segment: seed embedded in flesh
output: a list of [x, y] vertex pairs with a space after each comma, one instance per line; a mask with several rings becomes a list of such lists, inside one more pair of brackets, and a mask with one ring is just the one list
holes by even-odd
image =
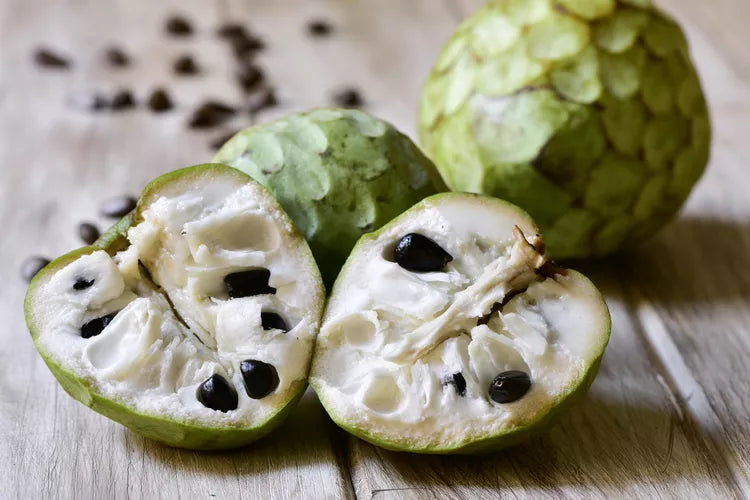
[[132, 94], [129, 90], [119, 90], [113, 97], [110, 106], [113, 111], [119, 111], [132, 108], [135, 106], [135, 100]]
[[492, 400], [501, 404], [514, 402], [524, 396], [528, 391], [531, 385], [531, 382], [528, 374], [522, 371], [514, 370], [499, 373], [491, 383], [489, 389], [489, 395]]
[[189, 55], [184, 55], [175, 60], [173, 65], [173, 69], [176, 74], [185, 75], [193, 75], [198, 74], [200, 70], [194, 59]]
[[410, 271], [421, 272], [439, 271], [443, 269], [447, 263], [452, 261], [454, 258], [434, 241], [427, 237], [417, 233], [410, 233], [400, 239], [395, 248], [395, 259], [399, 266]]
[[151, 110], [155, 112], [162, 112], [167, 111], [173, 108], [173, 104], [169, 95], [164, 88], [158, 88], [153, 91], [149, 97], [148, 101], [148, 105]]
[[90, 245], [94, 243], [98, 239], [100, 235], [99, 229], [93, 224], [88, 222], [81, 222], [78, 226], [78, 233], [79, 237], [85, 244]]
[[273, 365], [257, 360], [250, 359], [241, 362], [240, 369], [248, 396], [254, 399], [260, 399], [266, 396], [275, 390], [279, 383], [277, 371]]
[[113, 46], [107, 49], [105, 53], [106, 60], [113, 66], [118, 67], [124, 67], [130, 65], [130, 58], [123, 50], [118, 47]]
[[233, 386], [229, 384], [225, 378], [218, 374], [214, 374], [199, 386], [197, 397], [198, 401], [208, 408], [226, 413], [237, 408], [238, 404], [238, 395]]
[[34, 59], [37, 64], [44, 67], [53, 68], [66, 69], [70, 67], [71, 65], [70, 61], [65, 57], [46, 48], [39, 48], [34, 55]]
[[261, 322], [263, 330], [269, 330], [276, 329], [280, 330], [284, 332], [288, 332], [288, 327], [284, 320], [281, 316], [276, 313], [272, 312], [261, 312]]
[[194, 32], [191, 24], [186, 18], [179, 16], [175, 15], [167, 19], [165, 23], [165, 30], [171, 35], [181, 37], [190, 35]]
[[88, 288], [92, 286], [95, 282], [95, 280], [87, 280], [84, 278], [77, 278], [73, 286], [73, 289], [77, 291], [83, 290]]
[[333, 30], [332, 25], [328, 21], [321, 19], [317, 19], [309, 22], [307, 26], [307, 30], [310, 35], [316, 37], [325, 37], [331, 34]]
[[448, 383], [454, 386], [457, 393], [461, 397], [465, 396], [466, 390], [466, 382], [461, 372], [456, 372], [448, 379]]
[[115, 317], [117, 313], [116, 312], [111, 314], [100, 317], [92, 320], [84, 324], [81, 328], [81, 336], [87, 339], [99, 335], [111, 322]]
[[225, 276], [224, 280], [227, 292], [230, 298], [238, 298], [266, 294], [276, 294], [276, 288], [269, 286], [270, 272], [268, 269], [253, 269], [255, 270], [244, 271], [230, 274]]

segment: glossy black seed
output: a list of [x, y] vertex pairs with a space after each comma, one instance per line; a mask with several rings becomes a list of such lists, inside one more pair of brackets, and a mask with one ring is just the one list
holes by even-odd
[[410, 271], [419, 272], [439, 271], [443, 269], [447, 263], [453, 260], [453, 257], [434, 241], [427, 237], [417, 233], [410, 233], [401, 238], [397, 244], [395, 250], [395, 259], [399, 266]]
[[251, 64], [243, 64], [237, 72], [237, 80], [245, 93], [250, 93], [257, 89], [264, 80], [264, 75], [261, 69], [255, 65]]
[[137, 201], [134, 197], [125, 195], [107, 199], [100, 205], [99, 210], [101, 215], [114, 218], [126, 215], [136, 207]]
[[165, 29], [170, 35], [177, 36], [187, 36], [193, 34], [193, 29], [191, 23], [184, 17], [175, 15], [170, 17], [166, 21], [165, 25]]
[[70, 61], [65, 57], [46, 48], [39, 48], [34, 55], [34, 59], [37, 64], [44, 67], [51, 68], [66, 69], [70, 67], [71, 65]]
[[235, 135], [240, 130], [235, 130], [230, 132], [223, 134], [217, 137], [209, 143], [209, 147], [214, 150], [218, 150]]
[[309, 22], [307, 26], [308, 33], [312, 36], [317, 37], [324, 37], [330, 35], [333, 29], [330, 23], [325, 20], [317, 19]]
[[77, 278], [73, 286], [73, 289], [77, 291], [83, 290], [88, 288], [92, 286], [95, 282], [95, 280], [87, 280], [83, 278]]
[[93, 224], [88, 222], [81, 222], [78, 226], [78, 233], [79, 237], [85, 244], [90, 245], [94, 243], [98, 239], [100, 235], [99, 229]]
[[116, 67], [127, 67], [130, 63], [130, 59], [128, 55], [121, 49], [117, 47], [110, 47], [105, 51], [105, 56], [109, 64]]
[[153, 91], [149, 97], [148, 101], [148, 105], [151, 110], [155, 112], [162, 112], [167, 111], [173, 108], [173, 104], [169, 95], [165, 89], [161, 88], [158, 88]]
[[461, 372], [457, 372], [452, 375], [450, 381], [455, 388], [458, 395], [462, 397], [465, 396], [466, 390], [466, 382]]
[[32, 256], [26, 259], [25, 259], [21, 266], [21, 276], [25, 281], [30, 282], [37, 273], [52, 261], [44, 257], [38, 256]]
[[241, 362], [240, 368], [247, 394], [251, 398], [256, 399], [260, 399], [266, 396], [275, 390], [279, 381], [277, 372], [274, 366], [265, 362], [253, 359], [247, 360]]
[[276, 313], [272, 312], [261, 312], [261, 320], [262, 326], [264, 330], [268, 330], [277, 329], [287, 333], [288, 327], [286, 323], [282, 317]]
[[208, 408], [226, 413], [237, 408], [238, 404], [238, 395], [233, 386], [229, 384], [225, 378], [218, 374], [214, 374], [200, 385], [198, 389], [197, 396], [198, 401]]
[[276, 289], [269, 286], [270, 272], [268, 269], [256, 269], [252, 270], [233, 273], [225, 276], [224, 280], [227, 292], [230, 298], [236, 298], [266, 294], [276, 294]]
[[278, 102], [274, 89], [270, 87], [266, 86], [265, 87], [249, 96], [248, 101], [248, 109], [251, 114], [257, 113], [265, 109], [276, 106]]
[[214, 101], [207, 101], [199, 106], [193, 113], [188, 123], [190, 128], [210, 128], [222, 124], [234, 115], [236, 111], [233, 107]]
[[176, 74], [185, 75], [194, 75], [199, 73], [200, 69], [195, 61], [192, 56], [188, 55], [183, 55], [177, 58], [173, 64], [173, 69]]
[[359, 92], [353, 88], [346, 88], [334, 93], [333, 98], [334, 103], [338, 106], [346, 108], [352, 108], [362, 106], [364, 102]]
[[94, 319], [84, 324], [81, 328], [81, 336], [87, 339], [99, 335], [103, 331], [106, 326], [108, 326], [115, 317], [117, 313], [114, 313]]
[[490, 385], [489, 390], [489, 395], [492, 400], [498, 403], [510, 403], [519, 399], [527, 393], [531, 385], [529, 375], [522, 371], [513, 370], [504, 372], [496, 376]]
[[96, 92], [85, 91], [73, 94], [68, 100], [71, 106], [77, 109], [88, 111], [98, 111], [106, 108], [110, 105], [108, 99]]
[[135, 107], [135, 100], [132, 94], [129, 90], [119, 90], [113, 97], [110, 105], [112, 110], [119, 111], [129, 109]]

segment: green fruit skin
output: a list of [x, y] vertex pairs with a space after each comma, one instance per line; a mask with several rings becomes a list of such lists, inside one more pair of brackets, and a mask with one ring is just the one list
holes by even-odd
[[711, 130], [709, 116], [701, 85], [680, 26], [645, 0], [491, 0], [460, 26], [444, 48], [424, 86], [420, 106], [419, 139], [452, 190], [490, 194], [519, 205], [531, 214], [546, 236], [549, 257], [558, 259], [602, 256], [644, 240], [676, 214], [703, 173], [710, 156]]
[[[596, 377], [606, 347], [609, 341], [611, 330], [611, 317], [604, 298], [600, 296], [602, 310], [606, 315], [605, 329], [601, 333], [601, 340], [597, 356], [592, 360], [585, 373], [579, 380], [578, 384], [570, 388], [567, 393], [555, 400], [550, 411], [540, 414], [534, 422], [521, 426], [508, 428], [502, 433], [479, 440], [472, 440], [452, 446], [439, 447], [418, 447], [407, 440], [399, 441], [388, 440], [370, 433], [367, 429], [350, 425], [336, 414], [332, 405], [325, 399], [325, 395], [313, 377], [308, 381], [333, 421], [341, 428], [363, 440], [380, 447], [393, 451], [403, 451], [413, 453], [440, 455], [455, 454], [464, 455], [490, 453], [519, 444], [543, 432], [558, 420], [559, 416], [584, 397]], [[393, 220], [392, 224], [429, 204], [437, 202], [444, 197], [454, 196], [454, 193], [442, 193], [426, 198]], [[504, 204], [524, 218], [529, 218], [528, 214], [518, 207], [504, 201], [475, 194], [476, 200]], [[362, 236], [351, 252], [355, 255], [359, 247], [372, 240], [376, 240], [385, 228]], [[569, 268], [566, 273], [595, 287], [585, 276]], [[344, 269], [353, 260], [351, 256], [345, 264]], [[337, 281], [331, 293], [336, 293]], [[313, 366], [316, 362], [314, 355]]]
[[[303, 380], [291, 392], [290, 398], [269, 419], [254, 427], [233, 427], [217, 428], [171, 420], [158, 415], [139, 412], [100, 394], [93, 380], [78, 378], [48, 356], [37, 342], [38, 332], [35, 319], [34, 304], [36, 290], [47, 278], [79, 257], [100, 250], [105, 250], [112, 255], [127, 246], [126, 234], [129, 227], [139, 219], [142, 201], [157, 192], [159, 187], [176, 180], [185, 180], [194, 175], [198, 177], [215, 171], [223, 173], [232, 172], [246, 180], [247, 176], [224, 165], [204, 164], [175, 171], [158, 178], [147, 186], [137, 208], [112, 227], [93, 245], [75, 250], [54, 260], [37, 274], [30, 284], [25, 298], [24, 309], [27, 326], [37, 349], [52, 373], [67, 393], [82, 404], [145, 437], [173, 447], [200, 450], [230, 449], [244, 446], [268, 434], [282, 424], [301, 397], [307, 385]], [[322, 282], [318, 279], [321, 284], [318, 295], [322, 297], [324, 292]], [[317, 272], [313, 266], [312, 271]]]
[[244, 172], [270, 190], [307, 239], [323, 276], [324, 282], [329, 289], [352, 248], [362, 234], [377, 228], [425, 197], [447, 189], [435, 167], [408, 138], [389, 124], [362, 111], [338, 109], [317, 109], [307, 112], [288, 116], [267, 124], [251, 127], [238, 133], [224, 145], [216, 155], [214, 161], [230, 165]]

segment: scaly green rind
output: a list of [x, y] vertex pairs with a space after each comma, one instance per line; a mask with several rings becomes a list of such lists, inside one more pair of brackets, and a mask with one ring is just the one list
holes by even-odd
[[351, 249], [362, 234], [378, 228], [423, 198], [446, 188], [435, 167], [408, 138], [389, 124], [361, 111], [337, 109], [319, 109], [291, 115], [267, 124], [251, 127], [237, 134], [222, 147], [215, 157], [215, 161], [228, 164], [246, 173], [270, 190], [309, 242], [327, 288], [332, 285]]

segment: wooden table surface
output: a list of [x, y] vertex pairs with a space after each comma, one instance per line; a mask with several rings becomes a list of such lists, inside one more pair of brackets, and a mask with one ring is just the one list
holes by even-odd
[[[380, 498], [658, 498], [733, 498], [750, 496], [750, 86], [750, 3], [746, 0], [663, 0], [659, 2], [685, 24], [708, 95], [716, 132], [711, 164], [680, 217], [643, 246], [626, 255], [580, 266], [604, 292], [613, 316], [612, 336], [599, 376], [587, 398], [542, 437], [491, 457], [423, 457], [384, 451], [346, 435], [332, 424], [311, 392], [280, 430], [250, 447], [226, 454], [175, 450], [145, 440], [73, 401], [56, 383], [34, 349], [22, 318], [22, 301], [26, 286], [19, 276], [19, 264], [32, 252], [54, 256], [80, 245], [74, 231], [79, 220], [97, 220], [96, 209], [102, 199], [125, 192], [137, 193], [149, 179], [175, 168], [205, 161], [213, 155], [208, 143], [223, 131], [188, 131], [184, 125], [191, 108], [207, 97], [239, 103], [241, 95], [233, 82], [229, 50], [212, 33], [218, 24], [231, 19], [247, 23], [268, 42], [258, 60], [277, 89], [280, 106], [256, 117], [262, 121], [291, 111], [329, 104], [332, 91], [351, 84], [361, 89], [369, 109], [413, 135], [420, 86], [442, 43], [460, 20], [479, 4], [480, 0], [249, 0], [197, 1], [1, 0], [0, 5], [0, 253], [0, 320], [0, 498]], [[157, 116], [142, 107], [130, 112], [93, 114], [70, 108], [69, 96], [84, 90], [129, 87], [142, 99], [157, 85], [167, 85], [178, 105], [174, 111]], [[41, 70], [32, 63], [32, 52], [42, 43], [70, 54], [75, 63], [70, 71]], [[192, 19], [198, 33], [184, 40], [166, 38], [161, 27], [166, 16], [177, 11]], [[101, 61], [102, 48], [111, 42], [123, 46], [135, 60], [130, 68], [111, 71]], [[185, 52], [193, 53], [205, 71], [194, 78], [175, 78], [170, 71], [171, 60]], [[313, 16], [330, 20], [336, 31], [327, 39], [310, 39], [304, 27]], [[250, 123], [244, 115], [225, 130]]]

